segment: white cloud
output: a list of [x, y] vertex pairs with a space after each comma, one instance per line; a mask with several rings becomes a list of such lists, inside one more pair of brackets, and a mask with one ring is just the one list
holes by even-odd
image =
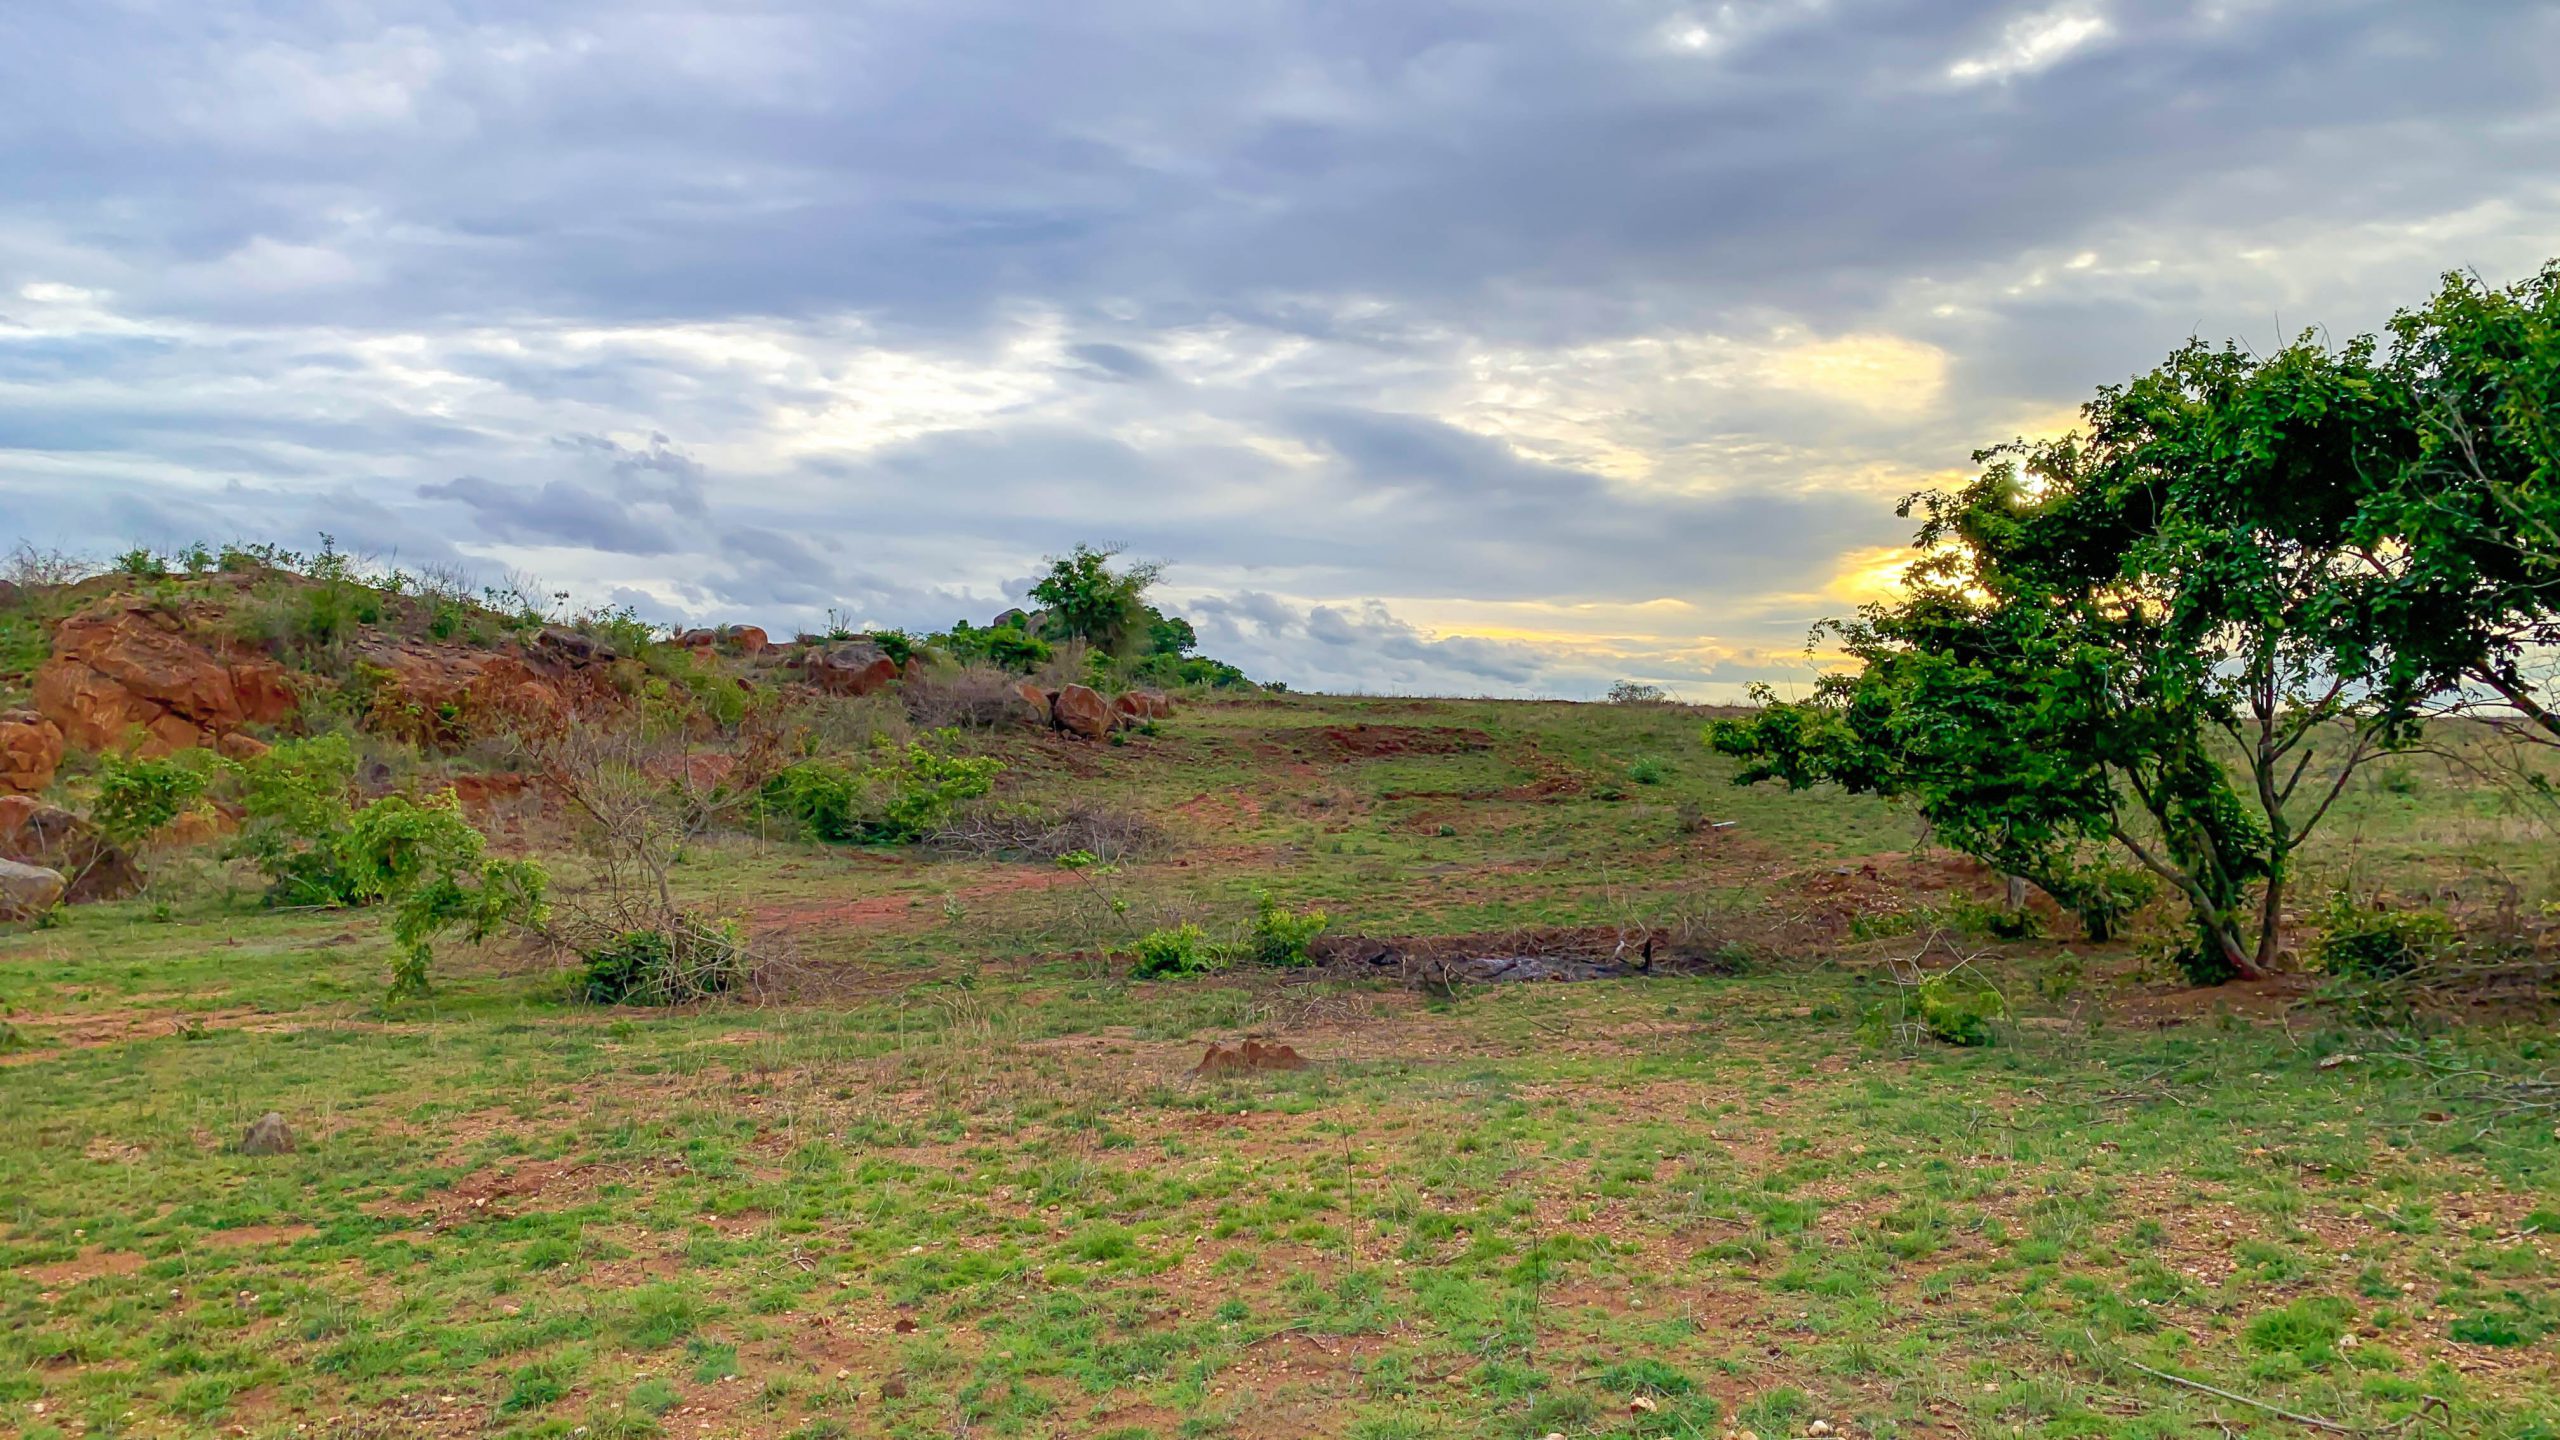
[[2052, 67], [2073, 53], [2112, 34], [2113, 26], [2103, 14], [2087, 4], [2071, 3], [2012, 19], [1989, 50], [1956, 61], [1947, 68], [1948, 79], [1962, 86], [2004, 81]]

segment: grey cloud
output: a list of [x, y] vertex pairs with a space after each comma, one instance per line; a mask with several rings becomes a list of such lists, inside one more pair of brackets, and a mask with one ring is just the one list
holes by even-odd
[[[2560, 10], [2522, 0], [2423, 6], [2368, 0], [2086, 5], [2109, 31], [2050, 65], [1963, 85], [1948, 74], [2050, 0], [1549, 4], [1523, 0], [1169, 7], [1153, 0], [872, 7], [780, 0], [749, 7], [570, 0], [490, 10], [406, 0], [360, 15], [323, 0], [254, 0], [242, 6], [20, 6], [0, 68], [0, 497], [32, 538], [84, 546], [334, 527], [353, 543], [500, 566], [535, 550], [590, 593], [654, 596], [699, 618], [939, 624], [1006, 604], [1036, 556], [1106, 536], [1166, 559], [1242, 659], [1325, 682], [1587, 693], [1618, 663], [1717, 685], [1767, 671], [1819, 613], [1841, 555], [1904, 538], [1884, 487], [1930, 473], [2156, 358], [2183, 336], [2368, 328], [2456, 265], [2508, 277], [2545, 257], [2560, 229]], [[1945, 390], [1912, 407], [1626, 371], [1627, 340], [1703, 334], [1751, 344], [1889, 334], [1945, 353]], [[1585, 648], [1428, 635], [1397, 618], [1427, 604], [1617, 606], [1656, 600], [1721, 648], [1676, 654], [1664, 634]]]
[[482, 533], [491, 539], [528, 544], [564, 544], [640, 556], [666, 555], [683, 548], [668, 525], [635, 514], [612, 494], [572, 482], [555, 480], [532, 488], [512, 487], [467, 474], [446, 482], [418, 486], [420, 498], [453, 500], [469, 511]]

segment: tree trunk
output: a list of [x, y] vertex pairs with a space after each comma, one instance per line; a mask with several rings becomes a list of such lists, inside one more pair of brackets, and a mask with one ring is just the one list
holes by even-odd
[[2284, 938], [2282, 916], [2285, 891], [2285, 883], [2280, 865], [2266, 882], [2260, 918], [2260, 931], [2257, 945], [2256, 966], [2263, 973], [2271, 973], [2280, 954]]

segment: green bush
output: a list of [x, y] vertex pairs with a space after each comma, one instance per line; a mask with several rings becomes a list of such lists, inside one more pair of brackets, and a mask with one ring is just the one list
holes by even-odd
[[1294, 913], [1281, 906], [1269, 892], [1258, 892], [1256, 912], [1250, 928], [1250, 954], [1257, 963], [1287, 967], [1301, 967], [1313, 963], [1311, 945], [1327, 926], [1330, 919], [1322, 909]]
[[1131, 978], [1140, 980], [1206, 974], [1224, 967], [1225, 957], [1198, 925], [1186, 923], [1147, 932], [1129, 948], [1132, 959]]
[[344, 736], [328, 736], [278, 745], [266, 754], [234, 767], [245, 819], [234, 853], [252, 859], [268, 879], [267, 903], [294, 906], [391, 906], [391, 933], [399, 948], [393, 971], [394, 994], [425, 993], [434, 940], [457, 929], [475, 944], [507, 924], [540, 925], [545, 915], [546, 874], [532, 862], [487, 858], [485, 838], [464, 819], [450, 790], [422, 802], [394, 794], [357, 809], [348, 800], [354, 752]]
[[766, 784], [760, 798], [767, 812], [798, 821], [814, 839], [836, 843], [909, 843], [926, 837], [946, 824], [959, 803], [988, 795], [1003, 764], [992, 757], [964, 757], [939, 752], [957, 741], [957, 732], [946, 728], [899, 747], [884, 740], [875, 744], [870, 762], [859, 769], [823, 759], [804, 760], [779, 771]]
[[407, 996], [427, 993], [433, 941], [449, 932], [460, 930], [469, 943], [483, 942], [505, 925], [540, 926], [546, 915], [547, 875], [534, 861], [487, 858], [484, 837], [461, 817], [457, 798], [448, 790], [421, 805], [397, 794], [375, 802], [355, 814], [343, 847], [343, 864], [361, 896], [390, 903], [392, 937], [400, 949], [393, 966], [393, 994]]
[[2356, 905], [2342, 895], [2319, 915], [2323, 932], [2310, 951], [2313, 966], [2324, 973], [2353, 980], [2385, 980], [2405, 977], [2445, 954], [2456, 944], [2457, 932], [2451, 920], [2440, 912], [2425, 910], [2395, 911]]
[[1932, 1038], [1957, 1046], [1989, 1045], [1993, 1038], [1991, 1022], [2007, 1018], [2004, 998], [1989, 982], [1967, 972], [1949, 971], [1931, 977], [1916, 988], [1917, 1018]]
[[623, 931], [581, 955], [585, 963], [577, 988], [582, 999], [599, 1004], [676, 1005], [735, 990], [745, 980], [746, 962], [742, 937], [733, 921], [706, 925], [681, 920], [673, 928]]
[[107, 839], [121, 847], [132, 847], [181, 815], [205, 790], [208, 778], [202, 770], [174, 759], [128, 759], [107, 755], [100, 757], [97, 798], [90, 816]]

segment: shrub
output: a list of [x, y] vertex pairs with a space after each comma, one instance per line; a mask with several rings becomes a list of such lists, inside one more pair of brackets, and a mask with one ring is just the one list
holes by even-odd
[[2002, 995], [1989, 982], [1967, 972], [1949, 971], [1931, 977], [1916, 987], [1918, 1021], [1933, 1038], [1957, 1046], [1989, 1045], [1993, 1037], [1990, 1022], [2005, 1018], [2007, 1011]]
[[903, 668], [919, 649], [919, 642], [905, 631], [898, 629], [883, 629], [866, 632], [863, 637], [873, 643], [894, 663]]
[[1312, 944], [1328, 925], [1330, 919], [1322, 909], [1294, 913], [1282, 907], [1269, 892], [1258, 892], [1256, 912], [1250, 928], [1250, 954], [1257, 963], [1298, 968], [1313, 963]]
[[1132, 958], [1131, 978], [1139, 980], [1205, 974], [1222, 968], [1225, 958], [1198, 925], [1186, 923], [1176, 926], [1157, 929], [1142, 935], [1128, 950]]
[[816, 839], [832, 842], [907, 843], [927, 837], [947, 823], [960, 802], [988, 795], [1003, 764], [992, 757], [967, 757], [939, 753], [926, 740], [947, 747], [957, 736], [946, 729], [900, 747], [884, 743], [875, 745], [870, 763], [859, 769], [824, 760], [806, 760], [780, 770], [766, 784], [761, 795], [767, 810], [796, 820]]
[[1661, 784], [1669, 775], [1669, 767], [1659, 758], [1651, 756], [1641, 756], [1626, 767], [1626, 777], [1635, 784], [1650, 786]]
[[126, 759], [109, 755], [100, 757], [99, 792], [90, 816], [108, 840], [128, 849], [172, 821], [203, 793], [208, 779], [202, 771], [172, 759]]
[[2406, 977], [2446, 953], [2458, 938], [2452, 921], [2440, 912], [2424, 910], [2397, 911], [2357, 906], [2343, 895], [2325, 909], [2319, 920], [2325, 930], [2310, 951], [2316, 969], [2344, 979], [2382, 980]]
[[343, 866], [361, 896], [391, 903], [391, 933], [400, 950], [393, 967], [393, 994], [404, 996], [427, 993], [433, 941], [459, 929], [469, 943], [480, 943], [509, 923], [535, 927], [545, 919], [547, 876], [533, 861], [486, 858], [484, 837], [461, 817], [457, 799], [449, 790], [421, 805], [396, 794], [375, 802], [356, 814], [343, 846]]
[[1981, 902], [1963, 894], [1949, 897], [1945, 909], [1946, 918], [1960, 930], [1998, 940], [2013, 941], [2037, 938], [2042, 932], [2042, 924], [2032, 910], [2024, 907], [2012, 910], [2004, 906]]
[[578, 986], [580, 997], [595, 1004], [680, 1005], [733, 990], [745, 981], [747, 966], [742, 938], [734, 922], [704, 924], [680, 917], [672, 928], [623, 931], [580, 955], [585, 962]]
[[348, 797], [355, 765], [353, 747], [343, 734], [280, 743], [265, 754], [230, 767], [238, 780], [244, 823], [231, 853], [252, 860], [268, 880], [267, 903], [281, 906], [336, 906], [364, 903], [346, 869], [344, 849], [353, 812]]
[[1670, 694], [1663, 686], [1623, 679], [1613, 683], [1605, 697], [1610, 704], [1655, 704], [1667, 702]]
[[422, 802], [394, 794], [357, 809], [347, 799], [354, 752], [344, 736], [328, 736], [284, 744], [236, 767], [246, 823], [233, 853], [252, 859], [268, 879], [267, 902], [274, 905], [391, 906], [391, 933], [400, 950], [393, 969], [393, 992], [401, 996], [426, 993], [434, 940], [457, 929], [476, 944], [507, 924], [540, 925], [545, 915], [546, 875], [535, 863], [487, 858], [485, 838], [464, 819], [450, 790]]

